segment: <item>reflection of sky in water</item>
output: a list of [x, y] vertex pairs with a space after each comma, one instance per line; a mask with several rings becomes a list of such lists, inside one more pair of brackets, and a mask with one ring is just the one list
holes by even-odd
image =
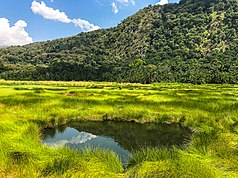
[[43, 140], [43, 143], [48, 146], [56, 147], [67, 146], [71, 148], [78, 149], [90, 147], [107, 149], [115, 152], [121, 159], [124, 164], [128, 158], [130, 154], [130, 152], [124, 149], [115, 141], [111, 138], [103, 136], [97, 136], [90, 133], [84, 132], [79, 132], [78, 130], [71, 128], [67, 127], [63, 133], [57, 132], [54, 137], [48, 137]]
[[80, 132], [75, 129], [71, 128], [67, 128], [63, 133], [59, 133], [59, 132], [52, 138], [47, 138], [43, 141], [46, 145], [56, 147], [64, 146], [68, 144], [82, 144], [86, 142], [91, 140], [92, 139], [97, 137], [98, 136], [88, 133], [84, 132]]

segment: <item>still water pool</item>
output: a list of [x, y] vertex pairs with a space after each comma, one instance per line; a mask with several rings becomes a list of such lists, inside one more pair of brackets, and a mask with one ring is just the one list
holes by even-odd
[[74, 122], [70, 123], [66, 126], [62, 126], [54, 129], [48, 129], [44, 130], [43, 139], [43, 143], [48, 146], [55, 147], [66, 146], [74, 149], [93, 148], [100, 148], [107, 149], [113, 151], [120, 157], [121, 161], [125, 164], [132, 152], [140, 149], [144, 147], [161, 147], [184, 146], [190, 141], [191, 131], [188, 129], [176, 124], [143, 124], [128, 122], [116, 122], [112, 121], [102, 122], [81, 121], [79, 122]]

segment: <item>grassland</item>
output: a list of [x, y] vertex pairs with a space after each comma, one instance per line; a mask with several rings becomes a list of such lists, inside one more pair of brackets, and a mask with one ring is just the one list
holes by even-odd
[[[238, 85], [202, 85], [180, 84], [152, 84], [148, 85], [136, 84], [103, 83], [87, 82], [32, 82], [0, 81], [0, 177], [210, 177], [238, 177]], [[41, 144], [41, 129], [45, 127], [54, 127], [74, 120], [99, 120], [134, 121], [142, 123], [148, 122], [167, 123], [179, 123], [192, 129], [194, 133], [190, 143], [185, 149], [146, 148], [136, 152], [130, 160], [127, 169], [123, 169], [120, 160], [114, 153], [103, 150], [87, 150], [77, 151], [66, 148], [49, 148]]]

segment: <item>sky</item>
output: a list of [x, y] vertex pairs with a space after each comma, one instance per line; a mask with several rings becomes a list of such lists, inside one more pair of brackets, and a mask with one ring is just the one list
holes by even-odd
[[66, 37], [75, 35], [81, 32], [86, 32], [96, 30], [102, 28], [107, 28], [115, 26], [129, 16], [134, 14], [139, 10], [149, 5], [153, 5], [157, 4], [164, 5], [168, 3], [176, 3], [180, 0], [0, 0], [0, 46], [22, 45], [34, 42], [43, 41]]

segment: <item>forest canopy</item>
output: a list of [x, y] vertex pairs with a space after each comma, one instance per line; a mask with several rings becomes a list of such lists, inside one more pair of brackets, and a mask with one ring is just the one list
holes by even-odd
[[171, 82], [194, 83], [198, 84], [205, 83], [238, 83], [238, 0], [181, 0], [180, 4], [169, 4], [162, 6], [158, 5], [146, 7], [123, 21], [116, 27], [108, 29], [102, 29], [86, 33], [81, 33], [72, 37], [43, 42], [34, 43], [23, 46], [15, 46], [4, 48], [0, 48], [0, 79], [23, 80], [32, 80], [95, 81], [136, 82], [142, 83], [163, 82]]

